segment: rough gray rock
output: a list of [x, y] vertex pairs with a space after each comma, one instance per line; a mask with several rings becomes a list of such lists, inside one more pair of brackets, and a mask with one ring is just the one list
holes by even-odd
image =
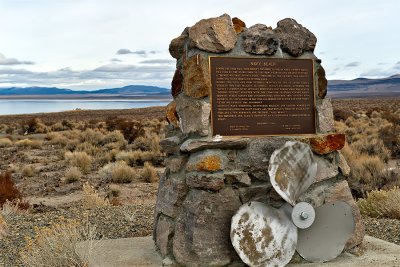
[[165, 160], [165, 164], [169, 169], [171, 173], [177, 173], [183, 168], [186, 163], [188, 159], [188, 156], [184, 155], [179, 155], [177, 156], [171, 156], [166, 158]]
[[251, 185], [251, 179], [247, 173], [246, 172], [238, 171], [233, 171], [229, 172], [225, 172], [224, 175], [226, 182], [232, 184], [237, 184], [247, 186]]
[[161, 213], [173, 218], [177, 215], [178, 210], [181, 206], [187, 193], [187, 187], [185, 183], [185, 179], [181, 179], [173, 176], [173, 175], [168, 174], [168, 167], [165, 174], [160, 179], [156, 205], [155, 210], [155, 214], [156, 216]]
[[349, 177], [351, 169], [350, 168], [347, 162], [347, 161], [343, 155], [339, 150], [337, 154], [338, 165], [339, 169], [343, 176]]
[[225, 188], [216, 193], [211, 193], [204, 191], [192, 189], [184, 202], [182, 211], [176, 220], [175, 233], [173, 241], [173, 254], [177, 262], [185, 266], [224, 266], [238, 259], [238, 256], [233, 248], [229, 238], [231, 221], [233, 215], [241, 205], [238, 197], [231, 188]]
[[160, 141], [160, 145], [163, 151], [168, 154], [175, 154], [179, 153], [180, 150], [179, 149], [181, 141], [179, 137], [175, 135], [176, 136], [169, 137], [164, 139]]
[[322, 99], [323, 97], [324, 99], [327, 93], [327, 88], [328, 82], [325, 75], [325, 71], [323, 67], [320, 65], [319, 65], [317, 73], [318, 79], [318, 97]]
[[272, 189], [272, 185], [269, 183], [263, 183], [265, 184], [253, 185], [252, 185], [248, 187], [243, 187], [238, 189], [239, 195], [241, 200], [243, 204], [252, 201], [256, 201], [261, 202], [266, 204], [270, 203], [270, 199], [269, 194], [270, 193]]
[[203, 101], [194, 99], [184, 96], [181, 94], [175, 99], [176, 103], [176, 109], [179, 116], [181, 125], [181, 129], [184, 134], [195, 133], [199, 134], [201, 136], [207, 136], [209, 132], [209, 120], [211, 109], [210, 103]]
[[279, 47], [279, 40], [276, 35], [272, 28], [262, 24], [256, 24], [245, 31], [243, 35], [242, 34], [243, 40], [243, 46], [244, 50], [248, 53], [262, 55], [272, 55], [276, 52]]
[[283, 52], [285, 52], [295, 57], [300, 56], [303, 52], [308, 51], [313, 52], [315, 48], [317, 40], [314, 34], [300, 24], [296, 20], [289, 18], [287, 18], [282, 20], [277, 23], [277, 28], [273, 31], [275, 31], [280, 41], [280, 46]]
[[205, 19], [199, 21], [193, 26], [189, 28], [189, 38], [192, 44], [198, 48], [206, 51], [213, 52], [217, 53], [226, 52], [232, 49], [235, 45], [237, 38], [236, 33], [229, 15], [225, 14], [220, 17]]
[[318, 133], [326, 133], [330, 132], [334, 130], [334, 125], [333, 108], [330, 99], [321, 99], [317, 101], [316, 107], [317, 111], [317, 117]]
[[189, 152], [191, 153], [206, 149], [241, 149], [246, 147], [249, 140], [248, 138], [237, 137], [234, 137], [230, 138], [223, 138], [220, 140], [214, 140], [209, 138], [203, 139], [189, 139], [182, 144], [180, 148], [181, 152]]
[[163, 257], [164, 257], [169, 253], [172, 248], [172, 240], [174, 228], [174, 224], [173, 220], [163, 215], [160, 215], [157, 224], [155, 240], [156, 244], [159, 249], [162, 256]]
[[268, 168], [270, 158], [275, 149], [282, 147], [289, 139], [287, 138], [265, 137], [267, 138], [255, 138], [250, 140], [246, 148], [237, 152], [237, 156], [238, 168], [243, 171], [248, 173], [259, 180], [269, 181]]
[[194, 172], [186, 174], [186, 183], [189, 187], [199, 189], [217, 191], [223, 188], [224, 186], [224, 177], [222, 173], [223, 172], [210, 174], [208, 173], [203, 173]]
[[332, 178], [338, 175], [339, 173], [338, 167], [338, 163], [336, 161], [336, 156], [335, 156], [330, 160], [325, 157], [314, 155], [314, 158], [317, 163], [317, 173], [313, 183], [315, 183], [328, 179]]
[[191, 155], [187, 164], [186, 165], [186, 171], [191, 172], [191, 171], [210, 172], [215, 172], [223, 170], [228, 160], [226, 156], [219, 150], [213, 149], [215, 150], [206, 150], [195, 153]]

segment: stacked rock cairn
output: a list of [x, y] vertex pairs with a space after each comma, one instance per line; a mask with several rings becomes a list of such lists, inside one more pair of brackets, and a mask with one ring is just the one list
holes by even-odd
[[[166, 170], [160, 181], [154, 217], [154, 230], [153, 237], [157, 248], [163, 259], [163, 265], [184, 266], [243, 266], [231, 243], [230, 230], [232, 217], [242, 204], [252, 201], [258, 201], [279, 208], [284, 202], [273, 189], [270, 183], [268, 171], [268, 162], [273, 151], [283, 146], [286, 141], [299, 141], [308, 144], [313, 152], [318, 167], [317, 176], [314, 183], [299, 199], [319, 208], [324, 203], [339, 200], [347, 202], [352, 208], [355, 221], [355, 232], [344, 247], [347, 251], [361, 244], [364, 234], [364, 228], [359, 211], [354, 201], [346, 178], [349, 174], [350, 169], [340, 150], [345, 144], [345, 135], [334, 132], [333, 110], [330, 99], [325, 98], [327, 91], [327, 82], [321, 62], [313, 53], [317, 40], [314, 34], [293, 19], [287, 18], [278, 22], [275, 29], [262, 24], [257, 24], [248, 28], [243, 21], [225, 14], [219, 17], [200, 20], [194, 25], [185, 29], [180, 36], [172, 40], [169, 47], [170, 53], [177, 61], [171, 89], [174, 100], [167, 107], [166, 117], [169, 123], [166, 139], [161, 141], [161, 145], [167, 156], [165, 160]], [[314, 65], [317, 134], [312, 136], [244, 137], [224, 137], [220, 140], [213, 140], [210, 122], [210, 96], [211, 84], [208, 60], [209, 56], [299, 59], [313, 59]]]

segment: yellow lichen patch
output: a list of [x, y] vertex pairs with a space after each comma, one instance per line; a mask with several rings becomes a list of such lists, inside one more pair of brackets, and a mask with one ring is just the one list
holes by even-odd
[[208, 155], [210, 156], [205, 156], [201, 161], [196, 164], [196, 169], [199, 171], [217, 171], [222, 169], [222, 162], [220, 157], [216, 155]]

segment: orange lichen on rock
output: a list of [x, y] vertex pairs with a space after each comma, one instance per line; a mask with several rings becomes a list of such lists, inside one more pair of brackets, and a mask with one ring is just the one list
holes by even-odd
[[193, 164], [189, 164], [186, 169], [189, 171], [206, 171], [211, 172], [218, 171], [222, 169], [222, 162], [221, 158], [217, 155], [208, 155], [201, 158], [201, 160]]
[[330, 135], [325, 135], [321, 137], [316, 137], [310, 138], [310, 146], [313, 152], [322, 155], [322, 154], [326, 154], [342, 149], [345, 143], [345, 135], [343, 134], [328, 134]]
[[174, 126], [174, 127], [179, 128], [179, 118], [176, 109], [176, 103], [177, 102], [173, 101], [169, 103], [166, 108], [166, 118], [168, 122]]

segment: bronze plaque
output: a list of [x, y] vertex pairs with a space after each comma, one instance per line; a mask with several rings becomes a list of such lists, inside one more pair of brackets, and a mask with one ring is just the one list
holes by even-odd
[[315, 107], [313, 69], [313, 59], [283, 59], [216, 57], [209, 57], [212, 86], [211, 100], [212, 106], [212, 123], [213, 135], [232, 136], [278, 135], [292, 135], [315, 134]]

